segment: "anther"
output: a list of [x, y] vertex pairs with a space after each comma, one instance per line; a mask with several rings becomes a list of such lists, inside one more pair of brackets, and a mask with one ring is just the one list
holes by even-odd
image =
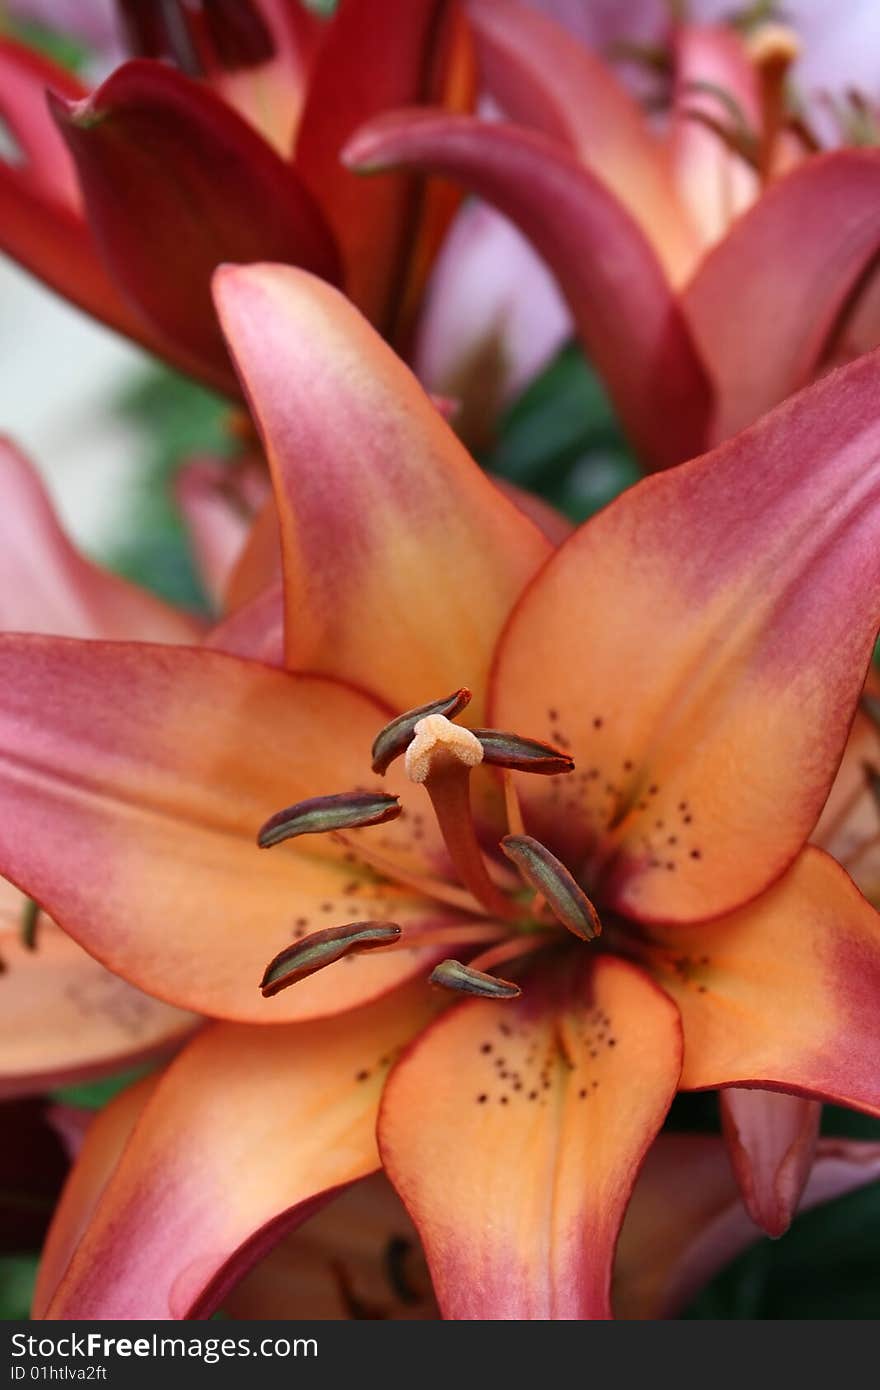
[[573, 758], [552, 745], [506, 732], [492, 729], [476, 729], [472, 732], [482, 746], [484, 761], [489, 764], [511, 770], [547, 775], [556, 775], [573, 771], [575, 766]]
[[20, 922], [20, 933], [22, 944], [30, 951], [36, 950], [37, 942], [37, 926], [41, 910], [39, 904], [31, 898], [26, 898], [22, 908]]
[[458, 715], [471, 700], [471, 692], [466, 688], [460, 688], [449, 696], [405, 712], [393, 720], [379, 732], [372, 746], [372, 770], [379, 775], [384, 775], [391, 763], [407, 749], [413, 737], [416, 724], [421, 720], [432, 715], [441, 715], [451, 719]]
[[267, 820], [258, 832], [257, 842], [261, 848], [267, 848], [299, 835], [338, 831], [380, 824], [398, 817], [402, 810], [397, 797], [379, 793], [352, 793], [313, 798], [299, 802], [278, 812]]
[[486, 910], [493, 915], [509, 920], [517, 915], [516, 904], [502, 892], [489, 875], [478, 840], [470, 803], [469, 779], [472, 769], [483, 761], [483, 749], [479, 740], [468, 730], [452, 723], [446, 716], [435, 714], [420, 719], [415, 726], [414, 735], [405, 755], [406, 771], [412, 781], [423, 784], [430, 798], [443, 839], [460, 880]]
[[471, 731], [455, 724], [442, 714], [432, 714], [418, 720], [414, 727], [414, 735], [405, 752], [405, 764], [408, 777], [415, 783], [425, 783], [432, 771], [438, 771], [457, 763], [469, 768], [478, 765], [483, 759], [483, 749], [481, 743]]
[[331, 928], [311, 934], [278, 954], [267, 967], [260, 984], [263, 996], [268, 998], [348, 955], [390, 945], [401, 936], [401, 927], [391, 922], [366, 921]]
[[584, 940], [590, 940], [601, 934], [601, 922], [595, 907], [568, 870], [547, 848], [530, 836], [505, 836], [499, 844], [505, 856], [515, 864], [525, 881], [542, 895], [558, 920], [575, 935]]
[[514, 983], [469, 967], [456, 960], [450, 958], [443, 961], [435, 967], [430, 976], [431, 983], [451, 991], [491, 999], [512, 999], [521, 996], [521, 988]]

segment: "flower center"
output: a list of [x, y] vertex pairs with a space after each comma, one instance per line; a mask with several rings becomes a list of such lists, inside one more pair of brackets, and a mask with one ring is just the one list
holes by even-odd
[[[510, 771], [562, 776], [575, 770], [572, 757], [549, 744], [491, 728], [471, 730], [452, 722], [471, 698], [464, 688], [450, 696], [401, 715], [379, 732], [372, 749], [373, 769], [383, 774], [394, 760], [403, 755], [408, 778], [426, 790], [460, 887], [414, 880], [413, 875], [395, 875], [432, 897], [450, 901], [450, 893], [462, 895], [471, 915], [480, 912], [499, 926], [495, 945], [467, 963], [448, 957], [435, 968], [430, 979], [439, 987], [493, 999], [514, 998], [521, 992], [518, 985], [488, 973], [488, 969], [560, 941], [559, 925], [584, 943], [598, 936], [602, 928], [596, 909], [566, 867], [543, 844], [524, 833]], [[272, 995], [343, 957], [371, 949], [398, 949], [414, 944], [397, 923], [366, 921], [349, 923], [306, 936], [273, 958], [260, 984], [265, 996]], [[347, 794], [314, 797], [277, 812], [261, 828], [257, 842], [265, 849], [302, 834], [345, 832], [395, 819], [402, 812], [398, 797], [360, 790]], [[517, 873], [514, 879], [501, 859], [489, 860], [484, 853], [471, 807], [470, 773], [483, 762], [498, 768], [505, 783], [505, 799], [511, 832], [497, 846]]]

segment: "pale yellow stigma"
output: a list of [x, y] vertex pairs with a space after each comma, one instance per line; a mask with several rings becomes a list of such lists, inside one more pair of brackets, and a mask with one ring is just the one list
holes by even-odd
[[767, 23], [755, 30], [748, 38], [748, 51], [753, 63], [760, 69], [786, 71], [800, 56], [802, 49], [800, 40], [795, 32], [785, 25], [776, 23]]
[[432, 770], [445, 763], [456, 761], [470, 767], [478, 765], [483, 760], [483, 749], [481, 743], [471, 731], [452, 722], [443, 715], [433, 714], [419, 720], [414, 727], [414, 736], [405, 752], [405, 763], [407, 775], [415, 783], [424, 783]]

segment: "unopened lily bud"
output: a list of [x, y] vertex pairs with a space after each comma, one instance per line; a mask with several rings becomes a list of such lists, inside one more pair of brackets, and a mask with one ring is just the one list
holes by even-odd
[[431, 982], [443, 988], [456, 992], [489, 999], [512, 999], [521, 995], [521, 988], [514, 983], [469, 967], [456, 960], [450, 958], [443, 961], [435, 967], [430, 977]]
[[426, 705], [409, 710], [393, 720], [380, 731], [372, 746], [372, 770], [379, 775], [384, 775], [392, 761], [405, 752], [413, 737], [416, 724], [422, 719], [437, 714], [452, 719], [464, 709], [471, 700], [471, 692], [466, 688], [461, 688], [448, 696]]
[[492, 729], [474, 729], [474, 734], [483, 747], [484, 762], [511, 770], [549, 775], [572, 772], [575, 765], [572, 757], [551, 745], [535, 740], [521, 737], [515, 734]]
[[478, 765], [483, 759], [483, 748], [478, 738], [469, 730], [453, 723], [443, 715], [433, 714], [419, 720], [415, 725], [414, 736], [406, 750], [405, 761], [407, 774], [413, 782], [424, 783], [432, 771], [457, 763], [469, 768]]
[[340, 831], [380, 824], [398, 817], [402, 810], [397, 797], [379, 793], [352, 793], [306, 799], [280, 811], [263, 824], [256, 839], [261, 848], [268, 848], [299, 835]]
[[525, 881], [542, 895], [558, 920], [574, 934], [584, 940], [591, 940], [601, 933], [601, 922], [594, 906], [565, 866], [542, 843], [527, 835], [503, 837], [500, 846], [505, 856], [515, 864]]
[[390, 945], [401, 936], [401, 927], [394, 923], [367, 921], [326, 929], [309, 935], [278, 954], [270, 963], [265, 972], [260, 985], [263, 997], [270, 997], [348, 955]]

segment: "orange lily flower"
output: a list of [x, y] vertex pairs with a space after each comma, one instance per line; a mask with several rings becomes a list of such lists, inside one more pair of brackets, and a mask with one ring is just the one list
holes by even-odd
[[[106, 1187], [82, 1168], [44, 1277], [48, 1317], [189, 1316], [214, 1308], [248, 1265], [320, 1203], [383, 1164], [419, 1231], [444, 1317], [608, 1317], [614, 1246], [634, 1182], [677, 1088], [762, 1087], [880, 1113], [876, 996], [880, 972], [880, 919], [835, 860], [805, 843], [829, 792], [861, 690], [880, 613], [880, 480], [874, 407], [880, 362], [870, 356], [825, 379], [720, 449], [633, 488], [557, 549], [482, 476], [411, 375], [351, 305], [323, 282], [291, 268], [226, 268], [216, 280], [219, 312], [273, 470], [283, 549], [286, 671], [217, 651], [10, 637], [1, 640], [0, 868], [117, 973], [173, 1003], [217, 1016], [160, 1077]], [[369, 745], [387, 718], [468, 684], [474, 729], [438, 714], [383, 736], [377, 766], [415, 737], [381, 781], [369, 773]], [[371, 827], [330, 833], [299, 835], [268, 853], [254, 847], [254, 829], [281, 804], [297, 804], [265, 827], [264, 843], [316, 825], [338, 791], [381, 807]], [[509, 779], [507, 829], [490, 759], [525, 757], [521, 742], [486, 726], [554, 744], [544, 759], [575, 771]], [[446, 996], [423, 984], [430, 969], [438, 982], [490, 995], [438, 1013]], [[497, 851], [500, 839], [544, 904]]]
[[[195, 1021], [192, 1016], [146, 995], [109, 972], [43, 913], [35, 920], [33, 903], [7, 882], [0, 880], [0, 1097], [36, 1093], [48, 1087], [85, 1080], [168, 1051], [191, 1032]], [[201, 637], [196, 620], [88, 561], [75, 550], [61, 528], [35, 471], [10, 443], [0, 440], [0, 630], [50, 633], [81, 638], [117, 638], [192, 643]]]
[[879, 341], [874, 266], [880, 239], [877, 192], [880, 156], [876, 148], [822, 151], [786, 106], [785, 75], [798, 50], [796, 36], [776, 24], [757, 30], [748, 42], [728, 27], [682, 25], [675, 29], [671, 55], [674, 72], [669, 120], [658, 129], [601, 60], [552, 20], [511, 0], [468, 0], [484, 80], [513, 124], [418, 110], [386, 114], [366, 124], [343, 154], [349, 165], [367, 172], [392, 168], [429, 171], [456, 179], [509, 216], [553, 269], [590, 357], [607, 386], [623, 426], [646, 468], [666, 467], [725, 439], [822, 373], [830, 362], [856, 355]]

